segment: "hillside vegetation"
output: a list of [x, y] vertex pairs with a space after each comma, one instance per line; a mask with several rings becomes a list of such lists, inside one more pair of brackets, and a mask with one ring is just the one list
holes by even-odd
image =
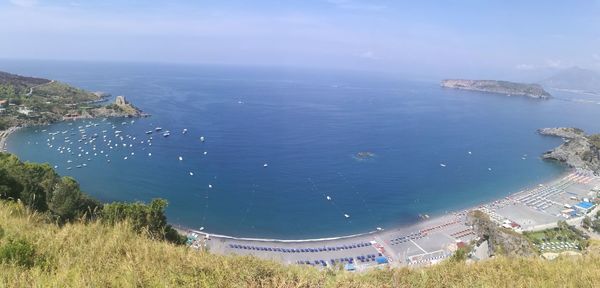
[[[340, 271], [319, 271], [311, 267], [289, 266], [250, 257], [212, 255], [208, 252], [199, 252], [185, 247], [151, 239], [135, 232], [133, 225], [123, 222], [113, 225], [106, 225], [99, 221], [70, 223], [60, 226], [53, 223], [43, 214], [33, 213], [21, 203], [1, 201], [0, 209], [0, 286], [5, 287], [183, 287], [594, 287], [600, 280], [600, 258], [595, 252], [576, 258], [559, 258], [553, 261], [547, 261], [536, 258], [500, 258], [473, 264], [451, 261], [429, 268], [384, 270], [358, 274]], [[599, 251], [595, 242], [589, 251]]]

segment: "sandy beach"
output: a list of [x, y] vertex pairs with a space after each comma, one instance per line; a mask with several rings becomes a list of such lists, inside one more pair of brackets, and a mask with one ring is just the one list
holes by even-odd
[[559, 220], [565, 220], [572, 224], [578, 223], [583, 218], [582, 214], [568, 216], [562, 213], [566, 206], [573, 206], [589, 195], [592, 190], [600, 189], [600, 178], [587, 171], [570, 170], [558, 178], [512, 194], [506, 197], [465, 210], [423, 220], [413, 225], [358, 235], [343, 237], [320, 239], [287, 240], [239, 238], [222, 235], [213, 235], [205, 231], [187, 230], [188, 237], [196, 239], [191, 246], [197, 249], [207, 249], [213, 253], [222, 254], [253, 255], [261, 258], [273, 260], [288, 264], [299, 264], [324, 267], [340, 264], [358, 271], [368, 269], [382, 265], [389, 265], [394, 267], [431, 265], [449, 257], [458, 247], [477, 238], [472, 228], [467, 222], [466, 216], [469, 211], [480, 210], [487, 214], [499, 225], [513, 225], [517, 232], [542, 230], [554, 227]]

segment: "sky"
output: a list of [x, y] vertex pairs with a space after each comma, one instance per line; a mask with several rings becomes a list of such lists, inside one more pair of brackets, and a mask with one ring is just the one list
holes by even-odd
[[574, 66], [600, 70], [600, 1], [527, 1], [505, 0], [477, 1], [473, 0], [451, 1], [319, 0], [159, 1], [153, 0], [139, 1], [121, 0], [87, 1], [0, 0], [0, 59], [31, 59], [147, 62], [240, 65], [289, 66], [382, 71], [431, 75], [469, 76], [474, 75], [502, 75], [514, 78]]

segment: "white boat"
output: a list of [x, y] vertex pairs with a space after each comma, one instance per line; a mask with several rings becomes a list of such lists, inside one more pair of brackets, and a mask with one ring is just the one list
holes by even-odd
[[183, 129], [182, 133], [185, 134], [186, 134], [188, 130], [187, 129]]
[[204, 142], [205, 140], [204, 136], [201, 136], [200, 139], [201, 142]]
[[184, 157], [180, 156], [178, 157], [179, 161], [182, 161], [184, 159], [182, 158]]
[[332, 200], [333, 199], [329, 196], [326, 196], [327, 201], [328, 200]]
[[344, 214], [345, 219], [346, 218], [350, 218], [350, 215], [346, 214]]
[[170, 136], [170, 132], [169, 131], [165, 131], [167, 132], [163, 133], [163, 137], [167, 137]]
[[150, 130], [145, 132], [147, 134], [151, 134], [154, 132]]
[[264, 167], [268, 167], [268, 164], [266, 163], [262, 166]]
[[442, 167], [446, 167], [446, 164], [441, 163], [440, 166]]
[[155, 131], [160, 131], [163, 129], [161, 127], [157, 127], [156, 126]]

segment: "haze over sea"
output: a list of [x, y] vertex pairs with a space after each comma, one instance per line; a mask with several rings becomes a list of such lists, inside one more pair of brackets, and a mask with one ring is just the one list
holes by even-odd
[[[580, 95], [549, 90], [560, 99], [546, 101], [440, 88], [438, 79], [419, 81], [369, 73], [302, 70], [279, 68], [196, 66], [149, 64], [1, 61], [0, 70], [58, 80], [92, 91], [105, 91], [115, 95], [122, 95], [153, 117], [132, 119], [97, 119], [22, 129], [9, 138], [8, 150], [28, 161], [52, 163], [60, 174], [76, 177], [84, 191], [103, 201], [147, 201], [159, 197], [169, 200], [168, 215], [170, 222], [192, 228], [204, 227], [207, 232], [237, 236], [291, 239], [342, 236], [410, 224], [419, 220], [419, 214], [438, 215], [496, 199], [554, 177], [566, 168], [540, 159], [539, 154], [560, 144], [561, 140], [537, 135], [536, 128], [573, 125], [597, 133], [600, 105], [570, 101]], [[97, 151], [91, 145], [75, 141], [69, 147], [75, 151], [80, 147], [90, 154], [80, 157], [56, 150], [65, 145], [64, 137], [79, 138], [78, 126], [98, 123], [85, 129], [88, 136], [98, 132]], [[158, 126], [171, 131], [170, 138], [154, 133], [151, 147], [145, 132]], [[361, 151], [373, 152], [376, 156], [362, 161], [354, 156]], [[114, 143], [127, 143], [127, 147], [109, 149], [102, 136]], [[114, 135], [114, 130], [123, 130], [123, 142]], [[49, 133], [67, 131], [52, 138]], [[88, 167], [74, 168], [83, 162]]]

